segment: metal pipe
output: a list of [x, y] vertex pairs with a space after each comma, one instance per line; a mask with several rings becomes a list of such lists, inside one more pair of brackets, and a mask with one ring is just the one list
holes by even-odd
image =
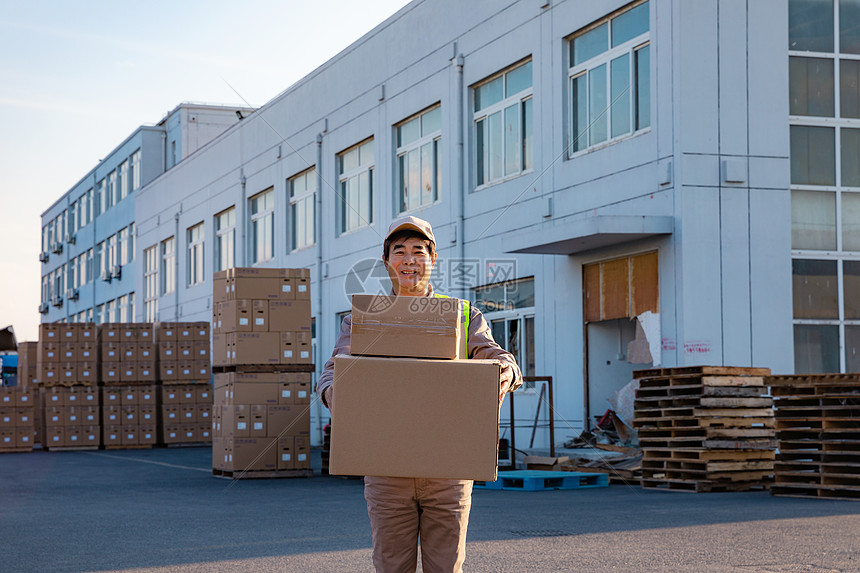
[[[457, 163], [456, 175], [457, 179], [458, 211], [456, 235], [460, 262], [465, 261], [465, 235], [464, 231], [465, 213], [465, 188], [464, 133], [466, 127], [464, 123], [464, 81], [463, 77], [464, 57], [461, 53], [456, 56], [457, 94], [457, 155], [456, 159]], [[463, 286], [460, 298], [469, 299], [468, 287]]]
[[178, 322], [179, 314], [179, 235], [181, 206], [180, 211], [174, 214], [175, 225], [174, 242], [174, 295], [175, 301], [174, 318], [174, 322]]
[[[322, 334], [322, 317], [326, 315], [323, 310], [323, 304], [324, 298], [322, 292], [323, 269], [322, 220], [322, 179], [321, 170], [323, 134], [319, 132], [316, 137], [316, 166], [315, 229], [315, 239], [317, 243], [317, 282], [316, 286], [317, 298], [317, 352], [314, 361], [319, 362]], [[324, 443], [324, 432], [322, 420], [323, 412], [320, 400], [316, 400], [316, 413], [320, 444]]]

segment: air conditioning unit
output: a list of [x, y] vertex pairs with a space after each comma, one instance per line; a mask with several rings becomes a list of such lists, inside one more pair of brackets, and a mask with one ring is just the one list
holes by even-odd
[[105, 282], [111, 282], [112, 278], [112, 274], [108, 271], [103, 271], [105, 272], [102, 272], [99, 278], [101, 280]]
[[51, 298], [51, 304], [56, 307], [61, 307], [63, 303], [63, 297], [58, 295], [57, 295]]
[[39, 306], [39, 310], [40, 314], [45, 314], [48, 312], [49, 308], [49, 303], [47, 302], [41, 302]]
[[79, 292], [78, 289], [71, 288], [66, 291], [66, 293], [65, 298], [71, 301], [73, 301], [78, 300], [79, 296]]
[[112, 278], [121, 279], [122, 267], [121, 265], [116, 265], [112, 267], [111, 266], [110, 273]]
[[51, 245], [51, 252], [58, 254], [62, 253], [63, 251], [63, 243], [61, 242], [56, 242]]
[[39, 261], [43, 263], [48, 262], [49, 258], [49, 252], [45, 251], [39, 253]]
[[76, 241], [76, 234], [74, 233], [67, 233], [65, 237], [65, 242], [68, 244], [74, 245]]

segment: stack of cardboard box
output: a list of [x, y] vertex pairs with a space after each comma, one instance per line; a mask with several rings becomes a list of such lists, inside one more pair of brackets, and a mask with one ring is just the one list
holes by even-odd
[[33, 445], [42, 443], [41, 426], [42, 428], [42, 409], [38, 407], [39, 402], [38, 395], [38, 366], [37, 362], [38, 342], [34, 341], [18, 342], [18, 370], [17, 374], [18, 386], [22, 391], [31, 393], [34, 408], [32, 421], [34, 430]]
[[215, 417], [213, 421], [213, 469], [225, 471], [242, 471], [309, 470], [310, 410], [310, 384], [305, 373], [274, 372], [262, 373], [229, 372], [217, 375], [219, 380], [215, 390]]
[[0, 453], [32, 451], [34, 443], [34, 404], [33, 393], [28, 389], [21, 386], [14, 387], [0, 387]]
[[214, 274], [213, 358], [215, 405], [213, 413], [213, 474], [237, 478], [266, 472], [273, 476], [310, 475], [309, 451], [311, 374], [314, 368], [311, 347], [311, 308], [308, 269], [293, 269], [234, 268]]
[[213, 303], [213, 366], [313, 364], [311, 345], [311, 308], [308, 269], [235, 268], [215, 273]]
[[37, 361], [39, 392], [41, 446], [48, 449], [67, 448], [91, 448], [100, 446], [99, 415], [98, 374], [96, 325], [90, 323], [42, 323], [40, 327], [37, 349]]
[[444, 298], [355, 295], [353, 299], [351, 341], [351, 354], [335, 357], [329, 473], [336, 475], [371, 475], [495, 481], [497, 473], [500, 363], [495, 360], [467, 360], [467, 336], [464, 325], [462, 304], [458, 299]]
[[151, 323], [105, 323], [98, 326], [98, 340], [101, 390], [103, 445], [110, 449], [140, 447], [153, 447], [156, 437], [155, 390], [156, 379], [155, 354], [153, 339], [153, 329]]
[[157, 395], [157, 404], [160, 420], [158, 427], [158, 443], [165, 445], [204, 443], [211, 442], [212, 398], [210, 380], [210, 326], [208, 322], [160, 322], [155, 324], [155, 336], [159, 385]]

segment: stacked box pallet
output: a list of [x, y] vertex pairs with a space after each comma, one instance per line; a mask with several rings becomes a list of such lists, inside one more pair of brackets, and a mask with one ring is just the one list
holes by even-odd
[[106, 449], [151, 448], [156, 442], [156, 370], [152, 323], [105, 323], [98, 326], [97, 332], [100, 382], [101, 386], [102, 442]]
[[314, 368], [311, 347], [311, 308], [308, 269], [290, 269], [234, 268], [215, 274], [213, 292], [213, 359], [215, 404], [213, 412], [213, 475], [234, 479], [260, 477], [305, 477], [311, 475], [309, 456], [311, 374]]
[[723, 491], [742, 491], [767, 488], [772, 478], [775, 454], [773, 399], [768, 394], [764, 378], [771, 373], [768, 369], [702, 366], [638, 371], [633, 375], [641, 381], [635, 402], [634, 427], [638, 428], [640, 447], [643, 451], [641, 484], [644, 488], [700, 492]]
[[40, 430], [42, 447], [50, 450], [65, 449], [97, 449], [101, 443], [99, 415], [97, 332], [93, 323], [42, 323], [40, 327], [39, 341], [37, 347], [37, 360], [41, 425]]
[[38, 366], [37, 362], [38, 342], [34, 341], [18, 342], [18, 358], [19, 358], [17, 375], [19, 388], [26, 392], [28, 391], [32, 394], [33, 408], [33, 426], [34, 430], [33, 445], [42, 444], [41, 426], [42, 428], [42, 408], [39, 407], [38, 380]]
[[169, 446], [211, 443], [212, 408], [210, 346], [210, 324], [206, 322], [160, 322], [155, 324], [155, 334], [158, 378], [157, 409], [159, 416], [157, 440], [159, 444]]
[[32, 451], [34, 444], [35, 433], [34, 428], [34, 416], [35, 410], [33, 392], [21, 386], [14, 387], [0, 387], [0, 453], [8, 453]]
[[772, 376], [767, 379], [775, 402], [776, 436], [779, 450], [774, 469], [775, 476], [771, 492], [774, 496], [808, 497], [853, 500], [860, 500], [860, 373], [783, 376]]

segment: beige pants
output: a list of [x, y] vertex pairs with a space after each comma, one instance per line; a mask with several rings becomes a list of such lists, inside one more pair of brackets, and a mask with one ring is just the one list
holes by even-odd
[[396, 478], [367, 476], [365, 480], [365, 495], [371, 527], [373, 546], [373, 563], [378, 573], [414, 573], [417, 567], [419, 535], [423, 573], [460, 573], [465, 557], [465, 542], [471, 504], [472, 480], [460, 480]]

